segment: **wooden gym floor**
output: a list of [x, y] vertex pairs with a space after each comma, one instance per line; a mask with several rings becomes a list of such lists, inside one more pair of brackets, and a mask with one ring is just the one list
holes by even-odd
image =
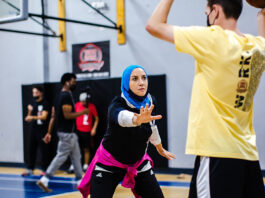
[[[55, 176], [51, 178], [49, 185], [52, 190], [53, 188], [53, 193], [45, 193], [40, 190], [36, 184], [36, 182], [40, 177], [40, 171], [38, 170], [34, 171], [34, 175], [26, 177], [22, 177], [21, 174], [25, 169], [17, 168], [12, 168], [0, 167], [0, 198], [35, 198], [39, 197], [66, 198], [82, 198], [81, 194], [76, 190], [76, 187], [73, 174], [68, 174], [62, 171], [58, 171]], [[186, 198], [188, 194], [189, 182], [192, 176], [183, 174], [182, 175], [178, 175], [156, 174], [156, 175], [165, 197], [168, 198], [176, 198], [174, 197]], [[116, 198], [132, 198], [134, 197], [130, 189], [123, 188], [119, 184], [113, 197]]]
[[[56, 198], [82, 198], [81, 194], [76, 190], [76, 186], [73, 174], [68, 174], [62, 171], [58, 171], [55, 176], [51, 178], [49, 185], [53, 192], [49, 193], [45, 193], [40, 190], [36, 184], [36, 181], [41, 177], [39, 170], [34, 171], [34, 175], [26, 177], [22, 177], [21, 174], [25, 169], [17, 168], [12, 168], [0, 167], [0, 198], [35, 198], [39, 197]], [[191, 175], [182, 174], [178, 175], [166, 174], [156, 174], [156, 175], [165, 197], [168, 198], [188, 198], [189, 183], [191, 178]], [[134, 197], [130, 190], [122, 187], [119, 184], [113, 197], [116, 198], [134, 198]]]

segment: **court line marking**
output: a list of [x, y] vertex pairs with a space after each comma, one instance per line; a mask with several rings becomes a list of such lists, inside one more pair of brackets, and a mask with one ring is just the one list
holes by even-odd
[[[19, 178], [15, 178], [3, 177], [0, 176], [0, 181], [37, 181], [40, 179], [29, 178], [23, 177]], [[51, 179], [49, 182], [52, 183], [63, 183], [72, 184], [76, 184], [76, 182], [74, 181], [56, 180]]]
[[[19, 175], [13, 175], [11, 176], [7, 174], [0, 174], [0, 181], [37, 181], [41, 178], [39, 177], [41, 176], [23, 177]], [[73, 178], [63, 177], [52, 177], [49, 182], [52, 183], [63, 183], [72, 184], [76, 184], [76, 182]], [[160, 186], [172, 186], [181, 187], [185, 187], [189, 186], [189, 182], [183, 182], [165, 181], [158, 181]]]
[[[65, 195], [69, 195], [79, 193], [80, 195], [82, 194], [78, 191], [74, 191], [72, 192], [68, 192], [60, 194], [48, 196], [41, 197], [44, 198], [59, 198]], [[164, 189], [165, 188], [170, 188], [183, 189], [187, 189], [187, 187], [170, 186], [160, 186]], [[118, 186], [122, 187], [123, 188], [125, 188], [120, 185], [120, 184]], [[129, 196], [128, 198], [130, 198]], [[134, 198], [133, 196], [132, 198]]]
[[[68, 192], [55, 195], [48, 196], [44, 196], [41, 198], [49, 198], [56, 197], [60, 197], [64, 195], [68, 195], [77, 193], [78, 192], [80, 191], [75, 191], [73, 192]], [[80, 194], [81, 196], [81, 193]]]
[[[39, 180], [41, 176], [34, 175], [27, 177], [22, 177], [21, 175], [13, 174], [1, 174], [0, 172], [0, 181], [37, 181]], [[159, 181], [158, 179], [158, 182], [160, 186], [171, 187], [189, 187], [190, 183], [190, 182], [171, 181]], [[55, 176], [50, 178], [50, 183], [59, 183], [72, 184], [76, 184], [76, 182], [74, 178], [68, 177], [57, 177]]]
[[[21, 191], [26, 192], [24, 191], [31, 192], [29, 191], [34, 192], [36, 192], [36, 189], [32, 190], [34, 189], [30, 190], [32, 189], [28, 189], [22, 188], [24, 189], [18, 188], [14, 188], [6, 187], [4, 188], [0, 187], [0, 190], [7, 191], [5, 190], [19, 191], [23, 192]], [[37, 192], [42, 192], [42, 190], [41, 190]]]

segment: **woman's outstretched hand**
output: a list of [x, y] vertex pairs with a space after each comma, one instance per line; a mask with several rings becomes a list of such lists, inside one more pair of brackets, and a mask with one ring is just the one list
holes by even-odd
[[148, 123], [154, 120], [158, 120], [162, 118], [162, 116], [160, 115], [152, 116], [151, 114], [154, 108], [154, 105], [151, 105], [150, 109], [148, 104], [147, 103], [145, 107], [146, 108], [142, 107], [141, 106], [140, 113], [138, 114], [135, 113], [135, 114], [133, 118], [133, 124], [136, 125], [140, 125], [144, 123]]
[[159, 154], [164, 157], [168, 159], [169, 160], [176, 159], [176, 156], [172, 153], [171, 153], [163, 148], [162, 144], [161, 143], [157, 145], [156, 144], [156, 148]]

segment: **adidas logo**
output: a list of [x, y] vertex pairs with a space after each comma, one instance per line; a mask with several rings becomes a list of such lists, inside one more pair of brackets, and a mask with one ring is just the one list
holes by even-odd
[[103, 177], [101, 172], [97, 174], [96, 177]]

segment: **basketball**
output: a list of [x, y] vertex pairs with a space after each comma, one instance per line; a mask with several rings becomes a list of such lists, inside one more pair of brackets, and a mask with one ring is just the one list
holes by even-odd
[[258, 8], [265, 8], [265, 0], [245, 0], [252, 6]]

